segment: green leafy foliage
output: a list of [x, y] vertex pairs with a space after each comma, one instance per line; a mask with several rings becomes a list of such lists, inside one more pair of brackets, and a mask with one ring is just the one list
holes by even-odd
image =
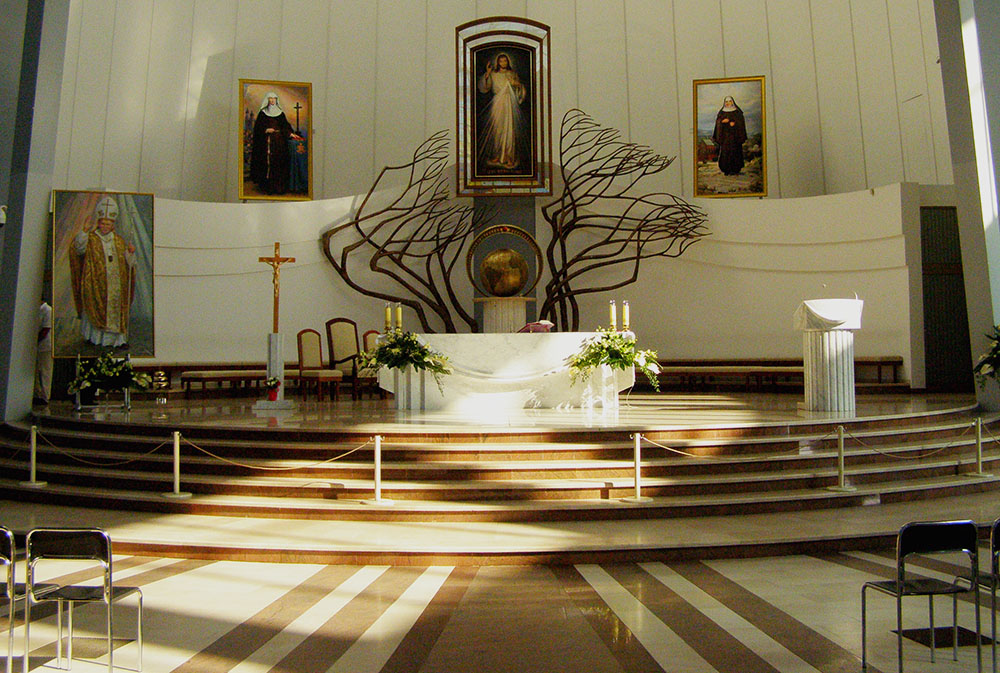
[[984, 387], [988, 378], [996, 379], [998, 368], [1000, 368], [1000, 326], [994, 326], [991, 333], [986, 335], [989, 340], [990, 346], [987, 352], [980, 357], [973, 369], [976, 379], [980, 387]]
[[359, 368], [364, 369], [379, 369], [384, 367], [390, 369], [401, 369], [410, 366], [419, 371], [426, 371], [432, 373], [440, 388], [440, 377], [451, 373], [447, 357], [420, 342], [413, 333], [395, 329], [385, 334], [374, 349], [359, 354]]
[[97, 391], [108, 391], [123, 390], [129, 387], [144, 389], [148, 388], [152, 381], [148, 374], [135, 371], [130, 360], [126, 358], [115, 358], [109, 350], [95, 358], [81, 363], [77, 375], [68, 386], [68, 393], [73, 394], [88, 388], [93, 388]]
[[656, 352], [651, 350], [637, 350], [635, 336], [632, 332], [621, 332], [608, 328], [598, 328], [598, 334], [585, 342], [581, 351], [570, 357], [571, 378], [574, 382], [579, 378], [587, 379], [594, 369], [602, 365], [607, 365], [613, 369], [625, 370], [634, 368], [642, 372], [655, 390], [659, 390], [657, 375], [659, 371]]

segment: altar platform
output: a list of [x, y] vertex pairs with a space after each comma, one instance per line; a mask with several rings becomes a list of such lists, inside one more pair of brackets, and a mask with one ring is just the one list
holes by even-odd
[[[139, 400], [129, 413], [112, 407], [77, 413], [66, 403], [40, 408], [28, 422], [3, 427], [0, 488], [5, 524], [19, 531], [42, 525], [98, 525], [111, 531], [119, 552], [179, 557], [293, 562], [487, 565], [752, 556], [885, 547], [906, 520], [971, 517], [984, 524], [998, 517], [994, 476], [976, 476], [973, 422], [980, 415], [971, 395], [861, 395], [854, 416], [801, 411], [799, 395], [735, 394], [674, 395], [634, 394], [623, 398], [618, 414], [554, 409], [503, 411], [485, 418], [445, 412], [398, 411], [391, 400], [305, 402], [292, 411], [260, 416], [247, 399], [172, 399], [166, 406]], [[171, 487], [169, 436], [175, 429], [184, 435], [180, 486], [194, 494], [186, 500], [162, 497]], [[836, 427], [847, 427], [850, 492], [836, 493]], [[984, 470], [1000, 474], [997, 417], [986, 415], [984, 420]], [[39, 487], [25, 486], [28, 424], [39, 427]], [[371, 439], [377, 434], [384, 439], [382, 502], [374, 500]], [[629, 502], [634, 488], [633, 437], [649, 437], [641, 456], [644, 502]]]

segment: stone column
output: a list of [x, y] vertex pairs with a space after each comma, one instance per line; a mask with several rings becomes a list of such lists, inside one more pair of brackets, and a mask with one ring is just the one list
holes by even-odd
[[804, 301], [795, 313], [795, 327], [803, 331], [803, 351], [805, 400], [803, 408], [810, 411], [820, 411], [855, 414], [854, 347], [854, 331], [859, 329], [863, 302], [856, 299], [825, 299]]

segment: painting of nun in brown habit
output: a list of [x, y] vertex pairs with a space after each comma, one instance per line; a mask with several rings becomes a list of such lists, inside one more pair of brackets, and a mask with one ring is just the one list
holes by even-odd
[[303, 83], [249, 80], [240, 80], [240, 98], [242, 119], [240, 132], [242, 165], [239, 195], [240, 199], [311, 199], [311, 154], [309, 145], [311, 112], [311, 84]]

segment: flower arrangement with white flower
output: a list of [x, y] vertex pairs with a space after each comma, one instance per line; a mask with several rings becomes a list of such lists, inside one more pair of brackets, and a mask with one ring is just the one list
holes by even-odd
[[594, 369], [602, 365], [607, 365], [613, 369], [624, 370], [635, 368], [644, 374], [655, 391], [659, 389], [657, 375], [659, 371], [656, 352], [651, 350], [637, 350], [635, 336], [632, 332], [621, 332], [608, 328], [598, 328], [597, 335], [587, 340], [580, 351], [568, 359], [571, 370], [571, 380], [575, 382], [579, 378], [587, 379]]
[[122, 390], [132, 387], [142, 389], [148, 388], [151, 383], [151, 377], [145, 373], [135, 371], [130, 360], [126, 358], [115, 358], [109, 350], [95, 358], [81, 363], [76, 376], [68, 385], [68, 391], [71, 395], [91, 387], [97, 391], [111, 391]]
[[987, 352], [980, 357], [973, 370], [977, 381], [980, 387], [985, 387], [987, 378], [996, 378], [998, 369], [1000, 366], [1000, 326], [993, 326], [991, 334], [985, 335], [989, 340], [990, 347]]
[[360, 369], [376, 370], [384, 367], [390, 369], [402, 369], [411, 365], [416, 371], [427, 371], [433, 375], [439, 388], [441, 387], [441, 376], [451, 374], [447, 357], [424, 344], [411, 332], [393, 329], [381, 337], [376, 347], [359, 355], [358, 364]]

